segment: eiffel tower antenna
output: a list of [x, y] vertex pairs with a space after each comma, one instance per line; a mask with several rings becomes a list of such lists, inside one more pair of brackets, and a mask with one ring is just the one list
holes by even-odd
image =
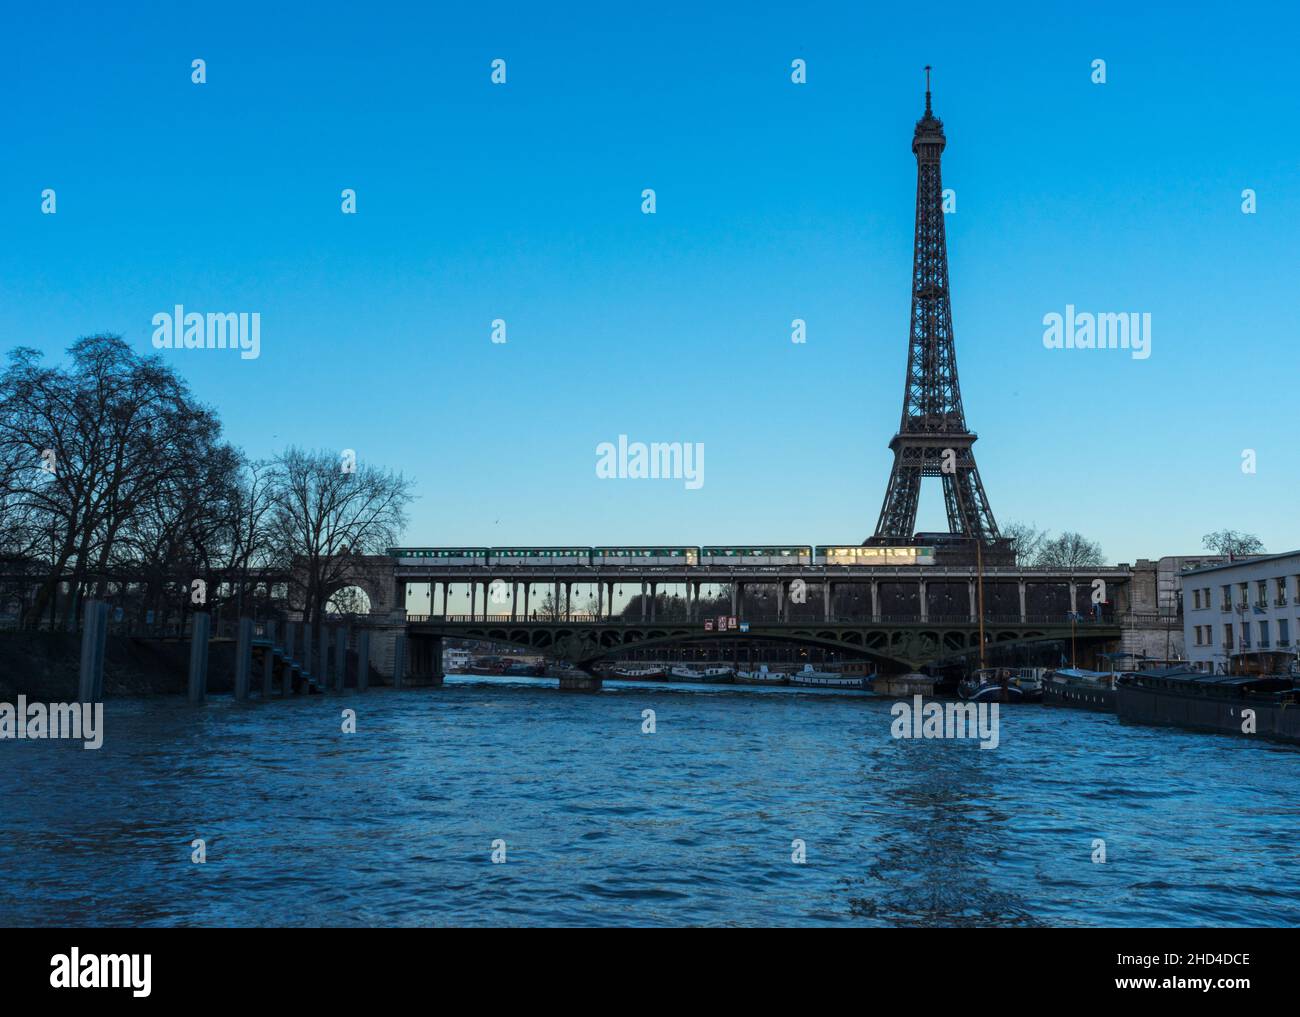
[[913, 538], [923, 477], [941, 477], [950, 534], [983, 544], [999, 538], [999, 532], [980, 479], [972, 448], [977, 437], [966, 425], [959, 386], [953, 336], [940, 162], [946, 143], [942, 121], [931, 112], [930, 66], [926, 66], [925, 112], [915, 127], [912, 148], [918, 167], [911, 317], [907, 370], [900, 427], [889, 446], [896, 456], [872, 544], [908, 544]]

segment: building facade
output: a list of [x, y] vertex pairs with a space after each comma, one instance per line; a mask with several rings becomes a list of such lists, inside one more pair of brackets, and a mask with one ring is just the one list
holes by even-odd
[[1209, 566], [1182, 573], [1185, 647], [1188, 659], [1205, 671], [1226, 671], [1231, 657], [1237, 654], [1264, 651], [1295, 652], [1300, 631], [1300, 550]]

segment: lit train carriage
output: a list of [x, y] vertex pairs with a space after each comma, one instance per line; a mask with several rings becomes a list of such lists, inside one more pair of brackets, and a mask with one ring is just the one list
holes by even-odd
[[398, 560], [399, 565], [447, 565], [451, 566], [472, 565], [484, 565], [488, 563], [489, 548], [389, 548], [387, 553]]
[[910, 546], [892, 547], [853, 545], [824, 545], [816, 547], [815, 564], [835, 566], [906, 566], [935, 564], [934, 547]]
[[745, 547], [701, 547], [700, 552], [700, 565], [803, 565], [811, 563], [813, 548], [809, 546], [768, 546], [760, 547], [749, 546]]
[[592, 563], [596, 565], [616, 565], [669, 567], [680, 566], [696, 566], [699, 562], [701, 550], [697, 547], [596, 547], [592, 553]]
[[590, 565], [592, 557], [592, 547], [560, 547], [506, 548], [498, 547], [490, 549], [489, 564], [507, 566], [545, 566]]

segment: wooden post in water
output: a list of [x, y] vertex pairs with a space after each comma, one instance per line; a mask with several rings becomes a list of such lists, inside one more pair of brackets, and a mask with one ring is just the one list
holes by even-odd
[[236, 701], [245, 701], [249, 694], [252, 662], [253, 619], [248, 617], [241, 617], [238, 621], [234, 686], [234, 697]]
[[308, 678], [311, 675], [313, 663], [312, 658], [312, 625], [308, 622], [304, 622], [303, 627], [303, 647], [301, 673], [304, 678]]
[[211, 618], [207, 612], [192, 614], [192, 629], [189, 671], [188, 698], [190, 703], [202, 703], [206, 697], [208, 662], [208, 646]]
[[318, 635], [318, 646], [319, 660], [317, 665], [318, 687], [322, 693], [329, 690], [329, 658], [330, 636], [329, 630], [322, 620]]
[[78, 701], [84, 703], [90, 703], [102, 700], [104, 653], [107, 623], [107, 605], [94, 600], [85, 600], [84, 605], [83, 626], [78, 689]]
[[357, 635], [357, 673], [356, 682], [358, 691], [363, 692], [368, 690], [370, 633], [368, 629], [360, 629]]
[[294, 622], [288, 620], [285, 627], [283, 650], [284, 667], [282, 673], [282, 696], [286, 697], [292, 694], [292, 673], [293, 669], [296, 626]]
[[274, 674], [275, 652], [275, 622], [268, 620], [264, 626], [264, 638], [268, 645], [264, 649], [262, 685], [262, 698], [267, 701], [272, 695]]
[[338, 692], [344, 691], [346, 675], [347, 651], [347, 627], [339, 624], [336, 629], [334, 672], [335, 670], [335, 687]]
[[394, 639], [393, 662], [393, 682], [394, 688], [398, 689], [402, 687], [406, 663], [407, 645], [405, 632], [398, 632]]

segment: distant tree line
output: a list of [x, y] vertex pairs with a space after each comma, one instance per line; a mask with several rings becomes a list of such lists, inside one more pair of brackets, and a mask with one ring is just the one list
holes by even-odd
[[291, 593], [308, 618], [318, 622], [329, 600], [345, 587], [347, 555], [378, 553], [399, 540], [411, 496], [411, 481], [386, 469], [342, 460], [336, 453], [291, 447], [269, 460], [252, 461], [224, 438], [217, 411], [198, 402], [182, 378], [155, 356], [139, 356], [119, 336], [99, 335], [81, 339], [69, 348], [66, 366], [48, 366], [37, 350], [22, 347], [10, 352], [0, 387], [0, 594], [20, 604], [23, 627], [68, 627], [82, 599], [112, 595], [143, 619], [148, 611], [160, 619], [193, 610], [191, 582], [204, 580], [206, 609], [241, 613], [269, 571], [293, 576]]

